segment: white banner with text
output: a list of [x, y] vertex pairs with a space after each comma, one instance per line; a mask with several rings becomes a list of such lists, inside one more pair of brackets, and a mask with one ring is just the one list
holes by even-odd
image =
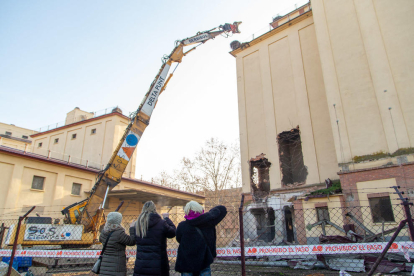
[[[296, 255], [339, 254], [348, 254], [381, 253], [388, 244], [384, 242], [382, 243], [359, 243], [337, 244], [307, 245], [285, 246], [272, 246], [250, 247], [245, 247], [245, 257], [258, 256], [264, 256], [285, 255], [283, 256]], [[97, 258], [100, 254], [102, 250], [38, 250], [16, 250], [15, 256], [62, 258]], [[391, 246], [388, 252], [393, 253], [414, 253], [414, 242], [394, 242]], [[217, 257], [241, 257], [241, 249], [236, 247], [230, 247], [228, 248], [217, 248]], [[0, 256], [11, 256], [12, 249], [0, 249]], [[168, 249], [167, 253], [169, 257], [177, 257], [177, 249]], [[127, 257], [135, 257], [137, 251], [128, 249], [126, 251]]]

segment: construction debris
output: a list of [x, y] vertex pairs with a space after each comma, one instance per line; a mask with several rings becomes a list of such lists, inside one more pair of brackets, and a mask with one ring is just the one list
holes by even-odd
[[263, 153], [254, 158], [250, 159], [250, 179], [253, 195], [254, 200], [256, 201], [260, 199], [266, 198], [270, 193], [269, 169], [271, 164], [266, 157], [265, 159], [265, 154]]
[[364, 259], [352, 259], [337, 258], [333, 259], [327, 260], [327, 265], [328, 265], [330, 269], [342, 271], [349, 270], [347, 271], [360, 272], [366, 272], [365, 270]]

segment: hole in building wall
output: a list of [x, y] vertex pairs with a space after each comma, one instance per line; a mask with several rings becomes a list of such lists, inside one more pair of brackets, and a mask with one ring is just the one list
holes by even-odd
[[293, 212], [293, 208], [284, 207], [285, 229], [285, 237], [286, 241], [292, 243], [295, 241], [294, 230]]
[[280, 167], [282, 175], [282, 185], [301, 184], [305, 184], [308, 173], [307, 167], [304, 165], [299, 126], [297, 127], [288, 131], [282, 132], [277, 136], [277, 140], [279, 147], [279, 157]]
[[265, 242], [271, 242], [275, 237], [275, 213], [273, 209], [274, 208], [268, 208], [266, 209], [260, 208], [258, 209], [251, 209], [251, 213], [254, 215], [256, 222], [257, 240], [261, 240]]
[[270, 194], [269, 167], [270, 169], [271, 164], [265, 156], [265, 154], [261, 153], [263, 154], [256, 156], [258, 157], [250, 159], [250, 178], [252, 190], [255, 199], [260, 198], [264, 198]]

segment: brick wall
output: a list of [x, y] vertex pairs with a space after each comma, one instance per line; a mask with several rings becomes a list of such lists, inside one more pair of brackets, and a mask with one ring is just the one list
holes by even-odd
[[400, 190], [403, 191], [407, 191], [407, 189], [414, 189], [414, 163], [408, 163], [401, 165], [394, 165], [386, 167], [379, 167], [368, 169], [352, 171], [353, 172], [342, 172], [338, 173], [340, 178], [342, 190], [345, 197], [345, 204], [350, 207], [360, 206], [360, 200], [357, 191], [357, 182], [371, 181], [391, 178], [395, 178], [397, 185], [401, 187]]

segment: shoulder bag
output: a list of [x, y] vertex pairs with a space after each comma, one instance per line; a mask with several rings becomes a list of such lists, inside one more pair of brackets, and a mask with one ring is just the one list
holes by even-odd
[[207, 254], [214, 260], [213, 256], [204, 235], [201, 230], [197, 227], [194, 228], [197, 230], [198, 234], [199, 233], [206, 244], [206, 248], [208, 253]]
[[113, 232], [110, 232], [106, 240], [100, 255], [98, 259], [94, 265], [91, 271], [96, 274], [99, 274], [100, 272], [100, 268], [103, 256], [105, 250], [110, 237], [111, 236]]

